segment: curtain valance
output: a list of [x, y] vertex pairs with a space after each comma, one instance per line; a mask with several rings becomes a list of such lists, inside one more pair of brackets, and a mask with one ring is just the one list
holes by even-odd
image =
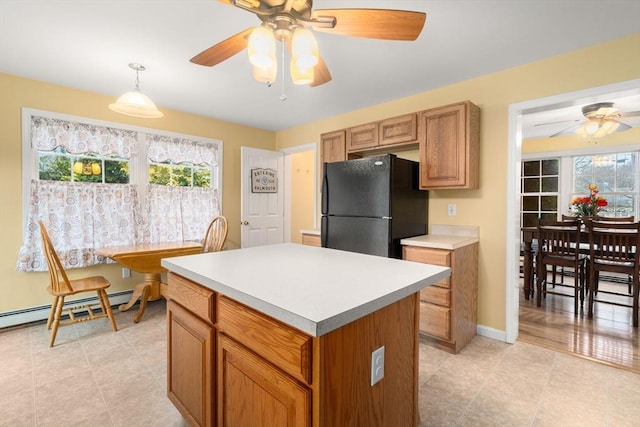
[[147, 135], [148, 150], [147, 155], [150, 160], [154, 162], [165, 162], [170, 161], [176, 164], [187, 162], [198, 165], [216, 166], [218, 163], [218, 145], [214, 143], [207, 143], [184, 138], [163, 136], [164, 135]]
[[37, 116], [31, 116], [31, 142], [33, 147], [41, 151], [52, 151], [59, 147], [65, 148], [67, 152], [74, 154], [80, 154], [95, 153], [102, 156], [114, 156], [124, 159], [129, 159], [138, 155], [137, 143], [138, 133], [134, 131], [57, 119]]

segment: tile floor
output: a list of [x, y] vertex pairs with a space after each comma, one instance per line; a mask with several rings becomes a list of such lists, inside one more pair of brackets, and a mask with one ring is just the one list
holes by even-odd
[[[165, 305], [163, 301], [150, 303], [141, 322], [133, 325], [131, 312], [117, 313], [118, 333], [111, 332], [107, 319], [61, 328], [54, 348], [48, 349], [48, 333], [43, 323], [22, 328], [0, 331], [0, 426], [158, 426], [165, 427], [186, 425], [165, 394], [166, 382]], [[640, 426], [640, 375], [520, 342], [512, 345], [478, 336], [460, 353], [454, 356], [420, 343], [420, 400], [421, 426]]]

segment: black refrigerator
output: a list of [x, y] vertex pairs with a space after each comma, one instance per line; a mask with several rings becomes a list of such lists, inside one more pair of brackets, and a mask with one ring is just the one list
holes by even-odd
[[324, 247], [394, 258], [402, 258], [400, 239], [420, 235], [427, 234], [427, 220], [428, 192], [419, 190], [419, 166], [417, 162], [399, 158], [391, 154], [386, 155], [324, 164], [322, 190], [321, 244]]

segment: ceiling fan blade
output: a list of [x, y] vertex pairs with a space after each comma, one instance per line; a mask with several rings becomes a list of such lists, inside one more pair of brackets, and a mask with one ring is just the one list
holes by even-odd
[[315, 87], [323, 84], [329, 82], [332, 78], [330, 73], [322, 57], [319, 57], [319, 63], [315, 66], [314, 71], [314, 78], [313, 82], [308, 85], [311, 87]]
[[575, 134], [577, 129], [582, 125], [578, 123], [571, 126], [559, 132], [553, 134], [549, 136], [549, 138], [558, 137], [556, 136]]
[[544, 126], [556, 124], [571, 122], [577, 123], [581, 121], [577, 119], [570, 119], [568, 120], [563, 120], [551, 122], [539, 123], [532, 125], [535, 127], [540, 126]]
[[617, 120], [611, 119], [609, 120], [618, 123], [619, 125], [615, 132], [621, 132], [632, 128], [633, 127], [625, 123], [619, 121]]
[[233, 56], [247, 48], [248, 42], [247, 38], [253, 29], [253, 26], [226, 39], [223, 41], [207, 49], [190, 59], [190, 62], [200, 65], [207, 66], [214, 66]]
[[401, 10], [377, 9], [323, 9], [314, 11], [312, 15], [313, 19], [323, 16], [332, 16], [336, 18], [336, 26], [331, 28], [315, 25], [313, 30], [348, 36], [378, 39], [411, 41], [417, 39], [423, 29], [427, 13]]

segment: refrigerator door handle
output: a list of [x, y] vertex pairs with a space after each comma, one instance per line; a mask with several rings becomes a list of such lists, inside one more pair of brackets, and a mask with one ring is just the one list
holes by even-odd
[[321, 213], [324, 214], [328, 214], [328, 183], [326, 171], [326, 164], [325, 162], [324, 169], [324, 174], [322, 184], [321, 197], [322, 195], [321, 206]]
[[322, 216], [321, 219], [321, 247], [327, 247], [328, 233], [328, 219], [326, 216]]

